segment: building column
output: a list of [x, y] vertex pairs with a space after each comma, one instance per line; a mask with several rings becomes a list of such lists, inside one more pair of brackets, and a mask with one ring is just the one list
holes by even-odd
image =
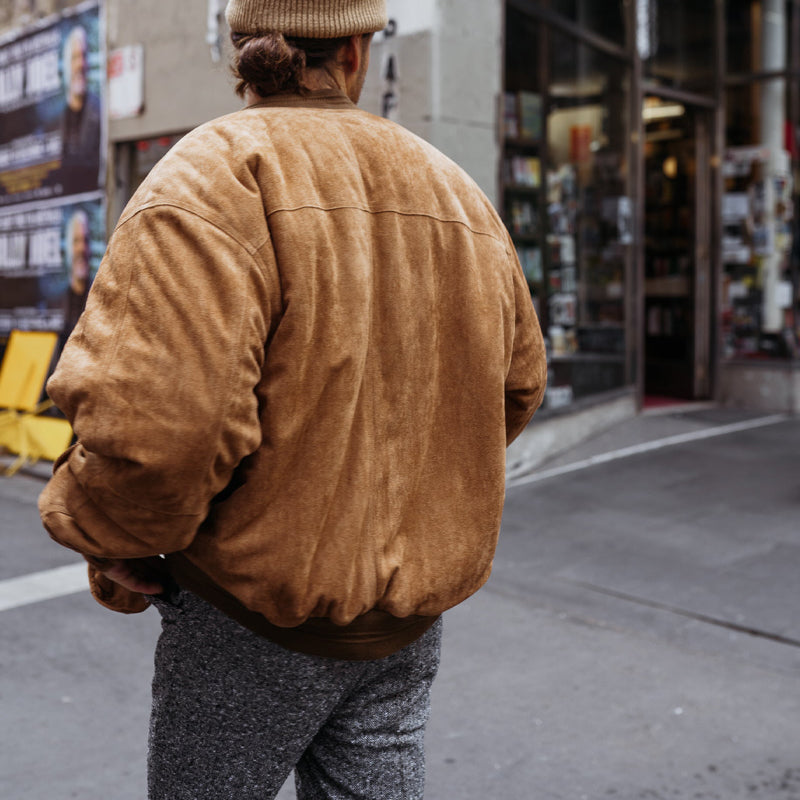
[[[769, 217], [774, 215], [775, 204], [774, 189], [771, 178], [778, 172], [784, 148], [786, 115], [786, 83], [784, 79], [775, 79], [762, 82], [760, 86], [760, 142], [770, 150], [770, 160], [766, 185], [765, 200]], [[785, 70], [787, 65], [786, 42], [786, 8], [784, 0], [762, 0], [761, 29], [761, 69], [765, 71]], [[780, 270], [784, 255], [774, 248], [772, 253], [764, 258], [763, 269], [763, 310], [762, 330], [766, 333], [780, 333], [784, 324], [783, 311], [778, 302], [778, 285], [781, 279]], [[771, 218], [771, 226], [775, 227], [776, 221]]]

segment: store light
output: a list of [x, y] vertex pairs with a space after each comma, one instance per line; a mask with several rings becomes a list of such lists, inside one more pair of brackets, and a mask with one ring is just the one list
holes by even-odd
[[662, 167], [663, 172], [666, 177], [672, 179], [676, 178], [678, 173], [678, 162], [676, 156], [669, 156], [664, 161]]
[[685, 113], [685, 107], [681, 104], [673, 103], [675, 104], [645, 105], [642, 112], [644, 122], [646, 122], [683, 116]]

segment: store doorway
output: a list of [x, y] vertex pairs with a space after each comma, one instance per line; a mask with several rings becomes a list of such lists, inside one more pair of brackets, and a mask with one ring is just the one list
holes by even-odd
[[710, 395], [711, 269], [711, 187], [710, 174], [711, 126], [708, 111], [663, 98], [647, 96], [643, 109], [645, 136], [644, 159], [645, 181], [644, 261], [645, 265], [644, 332], [644, 390], [646, 406], [664, 404], [674, 401], [707, 399]]

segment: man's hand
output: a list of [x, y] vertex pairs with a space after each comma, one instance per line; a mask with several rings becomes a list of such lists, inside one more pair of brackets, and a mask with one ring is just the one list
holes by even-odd
[[111, 580], [125, 588], [133, 592], [151, 595], [160, 594], [163, 590], [163, 586], [157, 582], [143, 577], [137, 574], [131, 567], [130, 563], [125, 560], [113, 560], [108, 567], [102, 570], [102, 574]]

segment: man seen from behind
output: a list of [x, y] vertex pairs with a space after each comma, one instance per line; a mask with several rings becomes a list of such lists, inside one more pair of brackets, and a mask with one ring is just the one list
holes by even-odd
[[78, 442], [60, 458], [39, 505], [52, 538], [87, 558], [93, 595], [110, 609], [133, 614], [154, 603], [164, 620], [156, 655], [148, 772], [150, 800], [273, 799], [293, 769], [298, 798], [419, 799], [424, 795], [423, 737], [439, 655], [443, 613], [478, 590], [489, 577], [503, 506], [505, 447], [527, 424], [542, 398], [546, 372], [542, 336], [512, 242], [491, 204], [464, 172], [431, 146], [395, 124], [357, 109], [373, 33], [386, 26], [385, 0], [231, 0], [227, 8], [243, 110], [202, 126], [182, 139], [151, 173], [123, 212], [78, 323], [47, 389], [74, 426]]

